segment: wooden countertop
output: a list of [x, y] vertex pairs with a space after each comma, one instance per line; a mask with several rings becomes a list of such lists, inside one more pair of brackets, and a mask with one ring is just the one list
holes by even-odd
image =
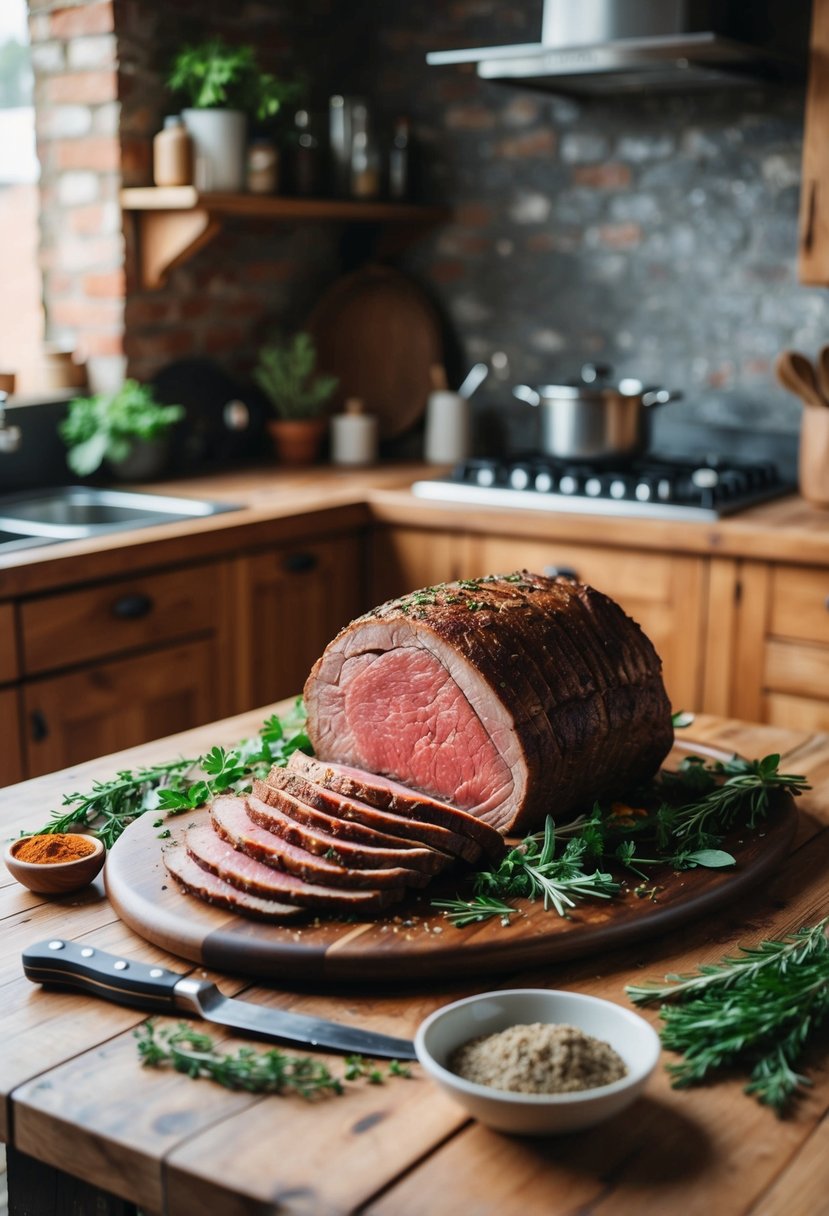
[[[99, 880], [82, 894], [50, 900], [30, 894], [4, 874], [0, 879], [2, 925], [0, 1031], [5, 1048], [0, 1055], [0, 1137], [9, 1144], [11, 1212], [54, 1213], [55, 1195], [74, 1194], [65, 1174], [133, 1201], [148, 1212], [173, 1215], [370, 1212], [374, 1216], [502, 1216], [519, 1210], [529, 1216], [562, 1216], [576, 1212], [645, 1216], [669, 1213], [772, 1216], [825, 1211], [829, 1063], [816, 1052], [808, 1062], [814, 1085], [784, 1122], [743, 1094], [738, 1079], [690, 1090], [673, 1091], [661, 1067], [636, 1105], [595, 1131], [540, 1141], [498, 1135], [465, 1118], [416, 1068], [413, 1079], [357, 1088], [343, 1097], [311, 1104], [298, 1099], [251, 1096], [139, 1066], [133, 1034], [144, 1015], [85, 997], [42, 991], [22, 977], [20, 951], [34, 941], [59, 935], [183, 971], [189, 966], [140, 940], [116, 920]], [[801, 799], [799, 826], [790, 857], [773, 880], [735, 906], [663, 938], [587, 960], [508, 977], [403, 989], [296, 990], [287, 974], [283, 986], [264, 987], [228, 976], [215, 976], [224, 992], [408, 1037], [431, 1009], [465, 994], [499, 986], [551, 986], [593, 993], [626, 1005], [624, 983], [695, 967], [765, 937], [780, 936], [829, 914], [829, 737], [700, 716], [692, 727], [693, 739], [753, 756], [780, 751], [785, 771], [806, 773], [814, 788]], [[250, 736], [268, 711], [261, 710], [0, 791], [0, 835], [38, 827], [67, 791], [87, 788], [95, 776]]]
[[391, 464], [370, 469], [349, 471], [326, 466], [296, 471], [262, 467], [148, 485], [138, 489], [236, 504], [241, 509], [220, 515], [40, 547], [0, 556], [0, 598], [36, 593], [83, 581], [109, 577], [135, 568], [195, 561], [259, 546], [300, 541], [321, 532], [335, 533], [368, 526], [374, 522], [578, 543], [829, 565], [829, 511], [821, 511], [793, 494], [710, 524], [617, 516], [592, 516], [440, 503], [413, 497], [408, 488], [415, 479], [437, 476], [442, 470], [419, 464]]

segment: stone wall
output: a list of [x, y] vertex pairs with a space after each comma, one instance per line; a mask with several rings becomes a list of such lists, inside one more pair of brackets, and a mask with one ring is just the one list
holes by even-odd
[[434, 294], [450, 330], [450, 371], [456, 378], [471, 361], [504, 351], [510, 371], [480, 392], [494, 443], [531, 441], [532, 412], [510, 401], [510, 383], [569, 378], [587, 358], [608, 361], [618, 372], [683, 390], [687, 400], [662, 412], [657, 428], [670, 439], [709, 422], [740, 434], [794, 437], [799, 426], [800, 406], [773, 383], [772, 364], [778, 349], [792, 344], [812, 354], [829, 336], [826, 292], [797, 284], [796, 235], [803, 106], [803, 88], [770, 86], [673, 96], [579, 100], [479, 81], [471, 69], [426, 67], [427, 49], [535, 40], [540, 28], [540, 2], [507, 6], [493, 0], [307, 0], [301, 7], [286, 0], [247, 0], [232, 7], [215, 0], [114, 0], [99, 0], [62, 9], [52, 0], [31, 0], [44, 180], [43, 260], [49, 333], [78, 336], [88, 354], [102, 359], [120, 354], [126, 309], [126, 351], [130, 372], [146, 378], [172, 358], [204, 354], [245, 372], [270, 328], [300, 325], [326, 285], [342, 271], [340, 232], [324, 227], [272, 228], [260, 222], [234, 221], [217, 240], [172, 274], [164, 291], [146, 294], [122, 277], [123, 240], [116, 199], [118, 184], [150, 181], [149, 142], [169, 105], [162, 82], [175, 46], [208, 30], [255, 42], [269, 68], [290, 73], [303, 68], [319, 105], [334, 91], [364, 91], [381, 119], [410, 114], [420, 152], [422, 198], [450, 205], [453, 219], [409, 250], [403, 263]]

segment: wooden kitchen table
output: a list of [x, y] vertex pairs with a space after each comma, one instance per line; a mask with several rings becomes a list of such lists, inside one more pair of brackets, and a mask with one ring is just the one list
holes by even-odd
[[[5, 1101], [0, 1110], [0, 1138], [8, 1144], [10, 1213], [130, 1212], [225, 1216], [282, 1212], [311, 1216], [358, 1211], [380, 1216], [591, 1213], [807, 1216], [829, 1210], [829, 1059], [819, 1050], [806, 1061], [814, 1084], [783, 1122], [742, 1092], [740, 1078], [686, 1091], [673, 1091], [661, 1067], [637, 1105], [591, 1132], [534, 1141], [497, 1134], [469, 1120], [414, 1067], [412, 1079], [390, 1079], [380, 1086], [358, 1083], [341, 1096], [318, 1101], [232, 1093], [210, 1082], [140, 1067], [133, 1032], [145, 1015], [83, 996], [43, 991], [22, 976], [20, 950], [34, 941], [61, 935], [183, 971], [194, 968], [140, 939], [115, 918], [100, 880], [81, 894], [55, 899], [34, 896], [3, 873], [1, 891], [3, 930], [0, 957], [0, 1082]], [[225, 992], [398, 1035], [412, 1035], [419, 1021], [435, 1007], [469, 993], [499, 986], [551, 986], [593, 993], [626, 1005], [625, 982], [694, 968], [764, 937], [780, 936], [829, 914], [829, 737], [704, 716], [687, 733], [699, 740], [752, 757], [780, 751], [785, 771], [806, 773], [814, 788], [799, 800], [799, 824], [792, 851], [777, 876], [739, 903], [667, 936], [583, 960], [512, 975], [394, 989], [369, 984], [329, 990], [270, 985], [266, 988], [231, 975], [213, 976]], [[267, 711], [251, 713], [0, 791], [2, 837], [41, 826], [62, 797], [120, 769], [234, 742], [255, 733]]]

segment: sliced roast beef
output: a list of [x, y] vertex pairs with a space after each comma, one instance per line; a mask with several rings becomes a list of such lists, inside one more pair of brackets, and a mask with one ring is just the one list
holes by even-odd
[[294, 874], [266, 864], [237, 849], [208, 824], [189, 828], [184, 838], [187, 853], [197, 865], [215, 875], [231, 886], [252, 896], [320, 910], [346, 911], [353, 909], [369, 911], [378, 910], [401, 898], [404, 889], [400, 886], [383, 889], [364, 886], [358, 889], [345, 889], [307, 881]]
[[185, 891], [210, 904], [260, 920], [281, 922], [302, 915], [298, 907], [253, 895], [235, 887], [197, 863], [184, 847], [177, 845], [164, 852], [163, 859], [166, 869]]
[[[329, 644], [304, 686], [309, 735], [317, 757], [387, 777], [468, 811], [505, 833], [539, 828], [548, 812], [560, 819], [606, 795], [618, 794], [652, 776], [669, 750], [673, 736], [669, 702], [662, 683], [660, 658], [640, 628], [609, 598], [583, 584], [523, 572], [441, 585], [389, 602], [351, 623]], [[363, 798], [357, 788], [341, 792]]]
[[[376, 836], [385, 841], [406, 840], [426, 844], [451, 856], [473, 863], [480, 858], [483, 848], [472, 838], [438, 825], [380, 809], [315, 783], [298, 771], [274, 766], [265, 782], [255, 782], [253, 789], [255, 795], [270, 804], [280, 806], [279, 793], [284, 790], [307, 807], [323, 812], [331, 823], [336, 825], [337, 835], [372, 843]], [[500, 846], [500, 839], [496, 837], [496, 845]]]
[[[216, 831], [228, 844], [267, 866], [284, 870], [312, 884], [349, 888], [378, 888], [387, 889], [426, 885], [430, 875], [398, 867], [392, 867], [372, 870], [351, 868], [343, 865], [333, 857], [318, 856], [250, 820], [247, 803], [239, 798], [224, 796], [215, 800], [211, 807], [211, 821]], [[259, 804], [262, 811], [269, 810], [264, 804]], [[258, 800], [249, 797], [249, 802], [255, 804]]]
[[[320, 786], [377, 809], [427, 825], [436, 825], [472, 840], [491, 860], [499, 860], [503, 855], [505, 847], [503, 837], [486, 822], [460, 809], [430, 797], [385, 777], [335, 762], [324, 762], [300, 752], [294, 752], [290, 758], [287, 771], [299, 773]], [[277, 781], [280, 770], [273, 768], [269, 774], [268, 782]]]
[[315, 855], [330, 859], [348, 868], [368, 871], [396, 867], [425, 876], [424, 880], [446, 868], [450, 858], [436, 850], [418, 846], [380, 847], [347, 840], [306, 822], [297, 800], [283, 791], [280, 806], [269, 804], [254, 796], [247, 799], [247, 812], [253, 822], [291, 843]]

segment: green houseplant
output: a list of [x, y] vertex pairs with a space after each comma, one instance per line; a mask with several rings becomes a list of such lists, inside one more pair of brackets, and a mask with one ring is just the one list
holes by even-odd
[[197, 188], [212, 191], [237, 191], [243, 189], [245, 176], [245, 144], [248, 119], [262, 124], [273, 120], [285, 102], [294, 95], [295, 86], [261, 70], [253, 47], [249, 45], [233, 46], [215, 36], [197, 44], [182, 48], [175, 57], [167, 81], [170, 90], [184, 98], [188, 104], [181, 113], [194, 145]]
[[286, 463], [312, 463], [317, 456], [328, 424], [327, 407], [338, 385], [337, 377], [320, 373], [317, 369], [317, 352], [311, 335], [301, 331], [285, 342], [275, 342], [261, 348], [253, 375], [256, 382], [268, 399], [277, 417], [269, 422], [268, 428], [279, 456]]
[[59, 432], [68, 449], [67, 462], [74, 473], [82, 477], [91, 475], [106, 461], [118, 475], [128, 479], [154, 476], [161, 472], [167, 455], [167, 440], [170, 430], [185, 414], [181, 405], [162, 405], [156, 402], [152, 388], [129, 378], [116, 393], [76, 398], [70, 402], [67, 417], [59, 424]]

